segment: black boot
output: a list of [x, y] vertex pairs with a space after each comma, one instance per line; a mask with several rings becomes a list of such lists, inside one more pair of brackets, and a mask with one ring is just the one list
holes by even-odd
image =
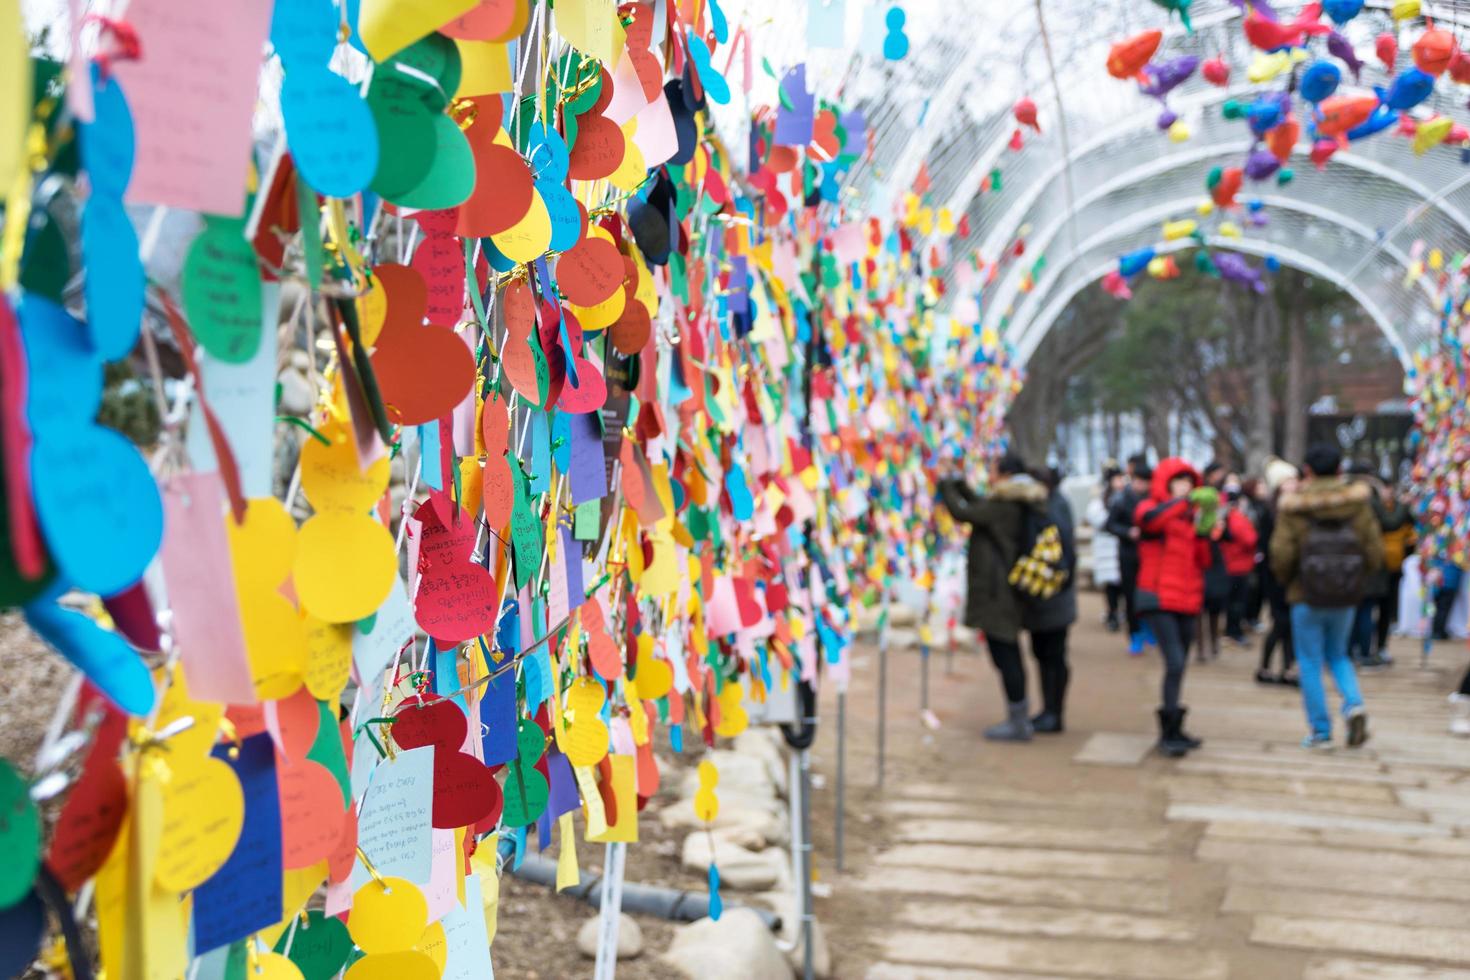
[[1187, 754], [1191, 746], [1180, 737], [1180, 727], [1182, 720], [1182, 710], [1159, 708], [1157, 712], [1160, 730], [1158, 748], [1161, 754], [1170, 758], [1180, 758]]
[[1183, 707], [1176, 710], [1177, 718], [1175, 725], [1176, 737], [1191, 750], [1200, 749], [1203, 744], [1202, 740], [1192, 736], [1183, 730], [1183, 725], [1188, 709]]
[[1059, 713], [1049, 710], [1044, 710], [1030, 720], [1034, 733], [1043, 734], [1060, 733], [1064, 731], [1063, 719]]

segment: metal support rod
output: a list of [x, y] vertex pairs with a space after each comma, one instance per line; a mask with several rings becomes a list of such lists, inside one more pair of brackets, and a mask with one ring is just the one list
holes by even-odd
[[846, 741], [846, 692], [844, 688], [837, 694], [837, 757], [835, 835], [835, 853], [836, 867], [839, 872], [844, 870], [845, 820], [845, 793], [846, 775], [845, 771]]
[[890, 589], [885, 583], [879, 625], [878, 648], [879, 671], [878, 682], [877, 753], [876, 767], [877, 773], [877, 785], [880, 790], [883, 786], [886, 754], [886, 706], [887, 684], [887, 661], [889, 637]]
[[608, 843], [606, 847], [604, 872], [599, 913], [599, 929], [595, 963], [594, 980], [614, 980], [616, 970], [624, 868], [625, 843]]
[[929, 682], [930, 648], [926, 641], [920, 644], [921, 662], [920, 712], [929, 710]]
[[803, 980], [814, 980], [814, 918], [812, 887], [812, 845], [810, 837], [810, 784], [811, 776], [810, 753], [807, 748], [799, 751], [801, 836], [801, 870], [800, 887], [801, 905], [800, 909], [803, 950]]

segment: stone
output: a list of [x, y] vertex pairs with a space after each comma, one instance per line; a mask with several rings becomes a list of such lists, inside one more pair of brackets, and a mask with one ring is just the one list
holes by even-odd
[[1448, 929], [1297, 916], [1256, 915], [1249, 940], [1253, 943], [1319, 951], [1362, 953], [1398, 960], [1446, 961], [1462, 966], [1470, 964], [1470, 939], [1461, 928]]
[[[1199, 938], [1198, 926], [1184, 919], [1044, 906], [1006, 905], [967, 901], [908, 901], [897, 908], [894, 921], [917, 929], [942, 922], [944, 928], [957, 931], [1046, 936], [1061, 938], [1087, 938], [1149, 942], [1192, 942]], [[995, 900], [1002, 896], [987, 894], [986, 899]]]
[[288, 368], [280, 373], [278, 377], [281, 393], [278, 408], [280, 414], [301, 417], [309, 415], [315, 402], [314, 394], [308, 378], [296, 368]]
[[930, 868], [951, 871], [966, 871], [987, 874], [1037, 875], [1136, 880], [1163, 880], [1168, 877], [1169, 863], [1167, 858], [1153, 855], [1103, 854], [1072, 850], [929, 844], [900, 844], [880, 854], [875, 864], [884, 868]]
[[1080, 764], [1131, 767], [1140, 765], [1153, 751], [1157, 742], [1156, 737], [1148, 735], [1104, 732], [1093, 734], [1074, 756], [1073, 761]]
[[1165, 818], [1171, 821], [1194, 822], [1226, 822], [1258, 824], [1270, 827], [1317, 828], [1405, 836], [1451, 836], [1451, 827], [1406, 820], [1392, 820], [1334, 815], [1273, 807], [1239, 806], [1231, 804], [1173, 803], [1167, 809]]
[[702, 876], [706, 874], [712, 858], [719, 870], [722, 888], [749, 891], [766, 891], [789, 879], [788, 854], [778, 849], [772, 848], [756, 851], [749, 850], [715, 832], [696, 831], [686, 836], [682, 846], [681, 863], [685, 869]]
[[879, 952], [885, 960], [924, 966], [1019, 970], [1055, 976], [1126, 977], [1136, 980], [1228, 980], [1228, 962], [1222, 952], [1179, 944], [1136, 943], [1048, 938], [1024, 938], [987, 934], [969, 934], [931, 929], [890, 931], [879, 938]]
[[1229, 885], [1221, 911], [1249, 914], [1291, 914], [1407, 925], [1453, 928], [1461, 926], [1465, 918], [1465, 907], [1460, 903], [1417, 900], [1401, 897], [1387, 897], [1356, 895], [1347, 900], [1343, 894], [1307, 888], [1237, 884]]
[[[716, 749], [706, 753], [703, 760], [713, 763], [718, 772], [718, 781], [715, 792], [722, 802], [727, 791], [772, 799], [782, 797], [784, 786], [784, 769], [782, 781], [778, 784], [763, 758], [731, 750]], [[691, 800], [700, 786], [696, 769], [692, 767], [683, 773], [679, 786], [679, 796]]]
[[[786, 846], [789, 842], [789, 819], [783, 809], [773, 810], [741, 801], [727, 801], [722, 797], [716, 818], [710, 828], [719, 831], [727, 830], [754, 838], [758, 836], [761, 842], [752, 849], [758, 849], [768, 846]], [[695, 814], [692, 801], [686, 799], [677, 801], [658, 811], [658, 820], [667, 829], [701, 830], [706, 826]]]
[[762, 726], [749, 728], [736, 737], [733, 743], [733, 750], [738, 753], [759, 758], [764, 762], [770, 780], [781, 798], [786, 798], [788, 789], [788, 756], [779, 732], [774, 728]]
[[[617, 948], [617, 959], [621, 960], [637, 958], [644, 950], [644, 941], [640, 926], [635, 920], [626, 914], [620, 914], [619, 918]], [[582, 955], [590, 959], [595, 959], [597, 952], [600, 923], [600, 916], [595, 916], [585, 921], [578, 931], [576, 938], [576, 944]]]
[[951, 872], [928, 869], [893, 868], [866, 874], [856, 884], [868, 892], [968, 898], [983, 894], [993, 901], [1027, 905], [1065, 906], [1161, 913], [1170, 909], [1170, 892], [1156, 883], [1027, 875], [1023, 876]]
[[937, 843], [1074, 848], [1084, 850], [1150, 853], [1163, 850], [1167, 843], [1168, 835], [1166, 829], [1139, 829], [1125, 835], [1099, 834], [1097, 828], [1021, 824], [968, 819], [920, 819], [907, 820], [897, 826], [894, 839], [908, 843]]
[[[768, 907], [780, 917], [781, 925], [777, 933], [778, 947], [782, 949], [793, 971], [799, 976], [804, 972], [805, 945], [799, 907], [799, 897], [794, 890], [769, 892], [756, 896], [756, 900]], [[813, 972], [817, 980], [827, 980], [831, 975], [831, 953], [821, 922], [814, 918], [812, 925]]]
[[1380, 960], [1368, 961], [1338, 958], [1318, 958], [1309, 963], [1302, 980], [1470, 980], [1470, 971], [1413, 965], [1388, 963]]
[[694, 980], [793, 980], [793, 971], [777, 946], [774, 936], [754, 911], [742, 908], [731, 908], [716, 921], [705, 918], [678, 929], [671, 947], [663, 956], [668, 964]]

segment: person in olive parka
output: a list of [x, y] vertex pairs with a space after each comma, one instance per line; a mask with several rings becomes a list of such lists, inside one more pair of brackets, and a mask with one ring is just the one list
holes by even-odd
[[1007, 720], [985, 730], [986, 738], [1005, 741], [1028, 741], [1032, 735], [1025, 675], [1018, 639], [1022, 626], [1022, 607], [1007, 578], [1019, 554], [1025, 513], [1028, 508], [1043, 516], [1048, 506], [1048, 488], [1028, 474], [1023, 460], [1009, 452], [998, 461], [990, 490], [982, 497], [959, 479], [942, 479], [937, 488], [942, 502], [956, 520], [972, 526], [967, 559], [966, 625], [983, 633], [992, 659], [1000, 674], [1008, 706]]

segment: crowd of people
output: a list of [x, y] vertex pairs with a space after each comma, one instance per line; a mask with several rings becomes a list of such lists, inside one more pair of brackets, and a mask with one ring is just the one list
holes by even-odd
[[[1092, 528], [1092, 581], [1106, 593], [1108, 630], [1126, 632], [1131, 656], [1157, 647], [1164, 666], [1157, 717], [1160, 753], [1177, 759], [1203, 744], [1185, 730], [1184, 680], [1191, 657], [1204, 664], [1218, 657], [1222, 641], [1248, 647], [1261, 638], [1261, 656], [1255, 682], [1299, 687], [1308, 729], [1302, 745], [1315, 751], [1333, 748], [1334, 726], [1325, 684], [1329, 674], [1339, 696], [1343, 739], [1349, 749], [1364, 744], [1370, 730], [1356, 671], [1385, 669], [1393, 664], [1388, 641], [1398, 618], [1403, 566], [1415, 545], [1415, 522], [1395, 488], [1366, 472], [1345, 472], [1340, 452], [1329, 443], [1309, 448], [1301, 468], [1273, 457], [1260, 478], [1244, 478], [1217, 461], [1198, 471], [1182, 458], [1165, 459], [1153, 467], [1142, 454], [1108, 470], [1084, 517]], [[956, 520], [970, 525], [965, 623], [983, 634], [1004, 689], [1008, 715], [984, 732], [992, 740], [1019, 741], [1064, 729], [1068, 631], [1077, 616], [1076, 528], [1056, 470], [1032, 470], [1014, 453], [995, 461], [987, 493], [978, 494], [957, 477], [940, 481], [939, 498]], [[1459, 568], [1436, 569], [1431, 636], [1446, 640], [1459, 583]], [[1470, 737], [1470, 676], [1469, 670], [1452, 701], [1451, 732]], [[1041, 683], [1041, 710], [1033, 716], [1021, 648], [1022, 633], [1028, 635]]]

